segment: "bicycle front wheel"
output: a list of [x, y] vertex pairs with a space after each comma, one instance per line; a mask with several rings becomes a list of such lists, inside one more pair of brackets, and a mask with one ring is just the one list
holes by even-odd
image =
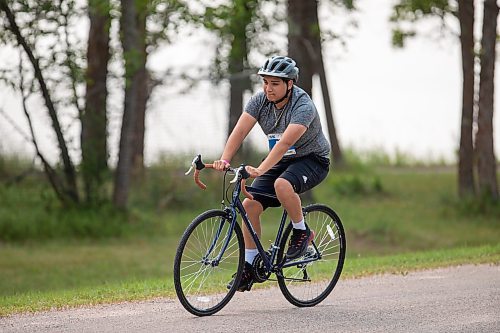
[[[332, 209], [324, 205], [314, 204], [303, 208], [305, 222], [315, 234], [314, 239], [303, 256], [296, 259], [291, 262], [287, 262], [282, 270], [282, 275], [278, 274], [277, 278], [280, 289], [287, 300], [294, 305], [301, 307], [314, 306], [324, 300], [331, 292], [335, 286], [340, 276], [345, 258], [346, 246], [345, 233], [340, 219]], [[292, 229], [291, 223], [286, 229], [283, 236], [278, 254], [278, 261], [282, 261]]]
[[[227, 288], [233, 274], [236, 274], [236, 282], [240, 278], [244, 262], [244, 242], [241, 230], [237, 222], [234, 227], [234, 232], [229, 234], [231, 222], [227, 213], [221, 210], [210, 210], [200, 215], [189, 225], [180, 241], [174, 261], [174, 281], [176, 294], [184, 308], [193, 314], [199, 316], [206, 316], [216, 313], [226, 305], [235, 293], [238, 283], [233, 283], [231, 287]], [[228, 244], [219, 262], [216, 260], [223, 249], [228, 236], [230, 238]]]

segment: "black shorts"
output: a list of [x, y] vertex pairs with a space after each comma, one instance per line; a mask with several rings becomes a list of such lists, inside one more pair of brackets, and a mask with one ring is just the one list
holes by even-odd
[[[268, 171], [264, 174], [256, 178], [248, 190], [254, 195], [254, 199], [260, 202], [264, 209], [271, 207], [279, 207], [281, 204], [274, 196], [276, 195], [274, 185], [276, 179], [281, 178], [288, 180], [291, 184], [295, 192], [299, 194], [311, 189], [323, 181], [327, 176], [329, 169], [329, 159], [312, 154], [300, 158], [289, 160], [280, 161]], [[271, 194], [273, 197], [267, 196], [261, 192]]]

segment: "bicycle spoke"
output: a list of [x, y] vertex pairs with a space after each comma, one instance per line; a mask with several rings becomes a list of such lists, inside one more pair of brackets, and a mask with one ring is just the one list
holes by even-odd
[[[306, 260], [309, 258], [316, 258], [314, 260], [288, 267], [283, 270], [283, 276], [278, 278], [278, 282], [281, 290], [286, 298], [293, 304], [299, 306], [312, 306], [322, 301], [331, 291], [336, 283], [342, 268], [345, 252], [345, 243], [343, 231], [341, 224], [334, 212], [322, 205], [312, 205], [304, 209], [305, 222], [316, 233], [313, 241], [314, 247], [311, 246], [307, 251], [313, 251], [296, 260], [298, 262]], [[289, 226], [280, 245], [285, 245], [290, 234], [291, 229]], [[282, 258], [284, 252], [282, 249], [278, 257]]]
[[[235, 288], [228, 290], [227, 285], [232, 275], [238, 271], [239, 266], [243, 259], [240, 255], [243, 250], [243, 238], [239, 226], [235, 226], [226, 249], [222, 248], [226, 242], [230, 224], [222, 211], [210, 211], [199, 216], [188, 228], [182, 240], [177, 253], [174, 268], [174, 276], [176, 292], [183, 306], [189, 311], [197, 315], [205, 315], [215, 313], [226, 304], [235, 292]], [[220, 255], [223, 250], [222, 256], [215, 266], [214, 262]]]

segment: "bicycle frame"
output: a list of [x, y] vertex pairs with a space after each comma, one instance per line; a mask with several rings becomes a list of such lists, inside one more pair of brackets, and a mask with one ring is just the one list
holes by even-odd
[[[231, 299], [237, 291], [250, 291], [254, 284], [271, 280], [276, 281], [284, 297], [292, 304], [299, 307], [305, 307], [317, 305], [329, 295], [335, 286], [340, 276], [345, 258], [345, 233], [340, 219], [332, 209], [323, 204], [312, 204], [302, 208], [302, 212], [313, 235], [310, 242], [301, 245], [307, 247], [295, 260], [285, 254], [288, 241], [292, 227], [287, 210], [283, 209], [280, 224], [272, 228], [277, 230], [275, 240], [266, 251], [263, 246], [245, 210], [247, 201], [243, 201], [243, 196], [253, 201], [257, 195], [277, 199], [277, 195], [244, 185], [251, 175], [244, 164], [235, 168], [223, 161], [216, 161], [212, 164], [203, 164], [200, 154], [194, 158], [186, 175], [193, 171], [194, 182], [203, 190], [207, 188], [200, 178], [200, 171], [206, 168], [226, 171], [222, 185], [222, 209], [210, 209], [197, 216], [186, 229], [178, 245], [174, 262], [174, 283], [176, 294], [184, 308], [194, 315], [203, 316], [211, 315], [221, 310]], [[244, 240], [241, 233], [241, 227], [245, 233], [246, 245], [253, 240], [258, 254], [250, 264], [243, 262]], [[234, 175], [233, 179], [227, 184], [227, 174]], [[334, 274], [327, 278], [329, 270], [333, 270]], [[240, 214], [242, 221], [238, 226]], [[232, 280], [228, 281], [230, 273]]]
[[[240, 198], [242, 184], [238, 181], [232, 193], [232, 201], [230, 205], [225, 208], [231, 219], [231, 223], [226, 235], [225, 241], [217, 257], [211, 264], [214, 266], [218, 265], [229, 244], [232, 234], [234, 231], [234, 227], [237, 222], [237, 217], [239, 214], [248, 229], [260, 255], [262, 261], [267, 272], [278, 273], [284, 268], [304, 264], [321, 259], [321, 254], [313, 240], [312, 244], [315, 249], [316, 256], [298, 261], [288, 262], [284, 261], [279, 263], [274, 264], [279, 249], [279, 245], [285, 226], [288, 214], [284, 209], [274, 243], [271, 245], [269, 257], [263, 247], [257, 234], [250, 221]], [[205, 257], [206, 259], [210, 253], [211, 253], [222, 231], [223, 220]]]

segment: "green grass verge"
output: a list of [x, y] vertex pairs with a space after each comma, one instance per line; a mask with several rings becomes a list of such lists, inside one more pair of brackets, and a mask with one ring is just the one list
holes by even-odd
[[[118, 212], [109, 207], [62, 209], [39, 175], [24, 180], [14, 186], [0, 181], [0, 315], [57, 308], [163, 297], [174, 297], [172, 282], [172, 263], [180, 236], [192, 219], [207, 208], [219, 207], [221, 192], [221, 174], [207, 172], [203, 179], [210, 187], [205, 191], [198, 190], [190, 178], [182, 176], [184, 169], [148, 169], [148, 176], [142, 186], [132, 194], [130, 212]], [[500, 255], [500, 205], [470, 200], [457, 200], [456, 172], [449, 168], [367, 168], [361, 165], [357, 169], [343, 170], [332, 169], [328, 178], [314, 190], [314, 201], [328, 204], [338, 213], [344, 224], [347, 242], [347, 258], [342, 278], [351, 278], [380, 273], [404, 274], [412, 270], [471, 263], [498, 263]], [[281, 211], [270, 209], [264, 213], [262, 242], [266, 249], [275, 235]]]
[[[168, 273], [163, 278], [153, 278], [142, 280], [132, 280], [124, 282], [115, 282], [98, 284], [91, 286], [77, 287], [64, 290], [36, 291], [26, 291], [0, 297], [0, 316], [5, 316], [17, 313], [42, 311], [44, 310], [93, 305], [126, 301], [134, 301], [150, 299], [160, 297], [175, 298], [172, 274]], [[475, 247], [465, 247], [450, 249], [410, 253], [386, 256], [347, 258], [341, 279], [357, 278], [377, 274], [387, 273], [404, 275], [411, 271], [466, 264], [500, 264], [500, 244]], [[274, 285], [271, 283], [265, 283], [263, 287]]]

